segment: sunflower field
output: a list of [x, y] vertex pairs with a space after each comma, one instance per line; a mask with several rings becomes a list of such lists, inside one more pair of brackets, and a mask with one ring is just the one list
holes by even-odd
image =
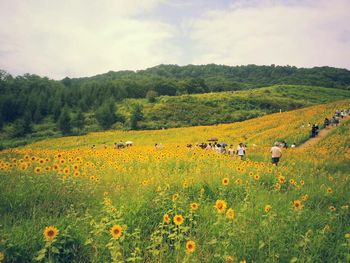
[[[41, 141], [24, 147], [0, 151], [0, 262], [350, 262], [350, 183], [349, 179], [350, 163], [350, 118], [345, 118], [314, 146], [308, 148], [300, 147], [284, 149], [279, 166], [271, 165], [270, 148], [276, 140], [300, 145], [311, 137], [308, 123], [323, 123], [324, 117], [331, 117], [336, 109], [349, 108], [350, 99], [287, 112], [277, 113], [246, 121], [229, 124], [147, 131], [113, 131], [93, 133], [84, 136], [66, 137]], [[241, 142], [247, 143], [246, 156], [244, 160], [194, 146], [214, 137], [235, 147]], [[119, 149], [114, 148], [115, 142], [133, 141], [133, 146]]]

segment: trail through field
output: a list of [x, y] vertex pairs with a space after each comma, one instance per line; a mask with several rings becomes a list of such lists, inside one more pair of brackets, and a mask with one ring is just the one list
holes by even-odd
[[316, 137], [312, 138], [311, 138], [298, 147], [299, 149], [312, 147], [313, 146], [317, 144], [320, 140], [326, 136], [335, 128], [343, 124], [348, 117], [344, 117], [346, 118], [341, 119], [341, 123], [337, 126], [331, 126], [331, 125], [326, 128], [322, 129]]

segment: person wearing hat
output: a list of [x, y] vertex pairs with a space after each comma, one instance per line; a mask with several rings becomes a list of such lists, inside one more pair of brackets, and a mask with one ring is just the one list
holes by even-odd
[[272, 164], [276, 165], [277, 166], [280, 159], [282, 155], [282, 150], [280, 149], [279, 144], [278, 142], [275, 142], [273, 147], [272, 147], [270, 151], [272, 155]]

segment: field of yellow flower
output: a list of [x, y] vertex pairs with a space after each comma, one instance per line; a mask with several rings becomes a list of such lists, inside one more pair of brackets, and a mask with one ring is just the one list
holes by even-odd
[[[22, 148], [10, 149], [0, 152], [0, 262], [350, 262], [350, 226], [349, 195], [350, 145], [349, 118], [345, 119], [313, 148], [284, 149], [279, 167], [270, 163], [270, 148], [274, 142], [283, 140], [299, 145], [310, 137], [309, 122], [322, 124], [324, 117], [331, 117], [336, 109], [349, 108], [350, 100], [336, 102], [288, 112], [278, 113], [242, 122], [222, 125], [147, 131], [115, 131], [95, 133], [77, 137], [67, 137], [42, 141]], [[236, 147], [241, 142], [248, 144], [246, 160], [186, 145], [204, 142], [213, 137]], [[114, 149], [114, 142], [132, 140], [135, 145], [122, 149]], [[154, 147], [155, 143], [165, 147]]]

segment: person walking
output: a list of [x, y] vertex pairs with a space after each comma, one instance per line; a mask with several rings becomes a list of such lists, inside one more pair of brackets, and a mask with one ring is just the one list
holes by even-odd
[[240, 143], [237, 148], [237, 154], [241, 159], [242, 161], [244, 157], [246, 152], [245, 153], [245, 148], [243, 144], [244, 143]]
[[272, 164], [276, 165], [277, 166], [282, 155], [282, 151], [279, 146], [278, 148], [279, 143], [277, 142], [276, 141], [273, 147], [272, 147], [270, 151], [272, 155]]

